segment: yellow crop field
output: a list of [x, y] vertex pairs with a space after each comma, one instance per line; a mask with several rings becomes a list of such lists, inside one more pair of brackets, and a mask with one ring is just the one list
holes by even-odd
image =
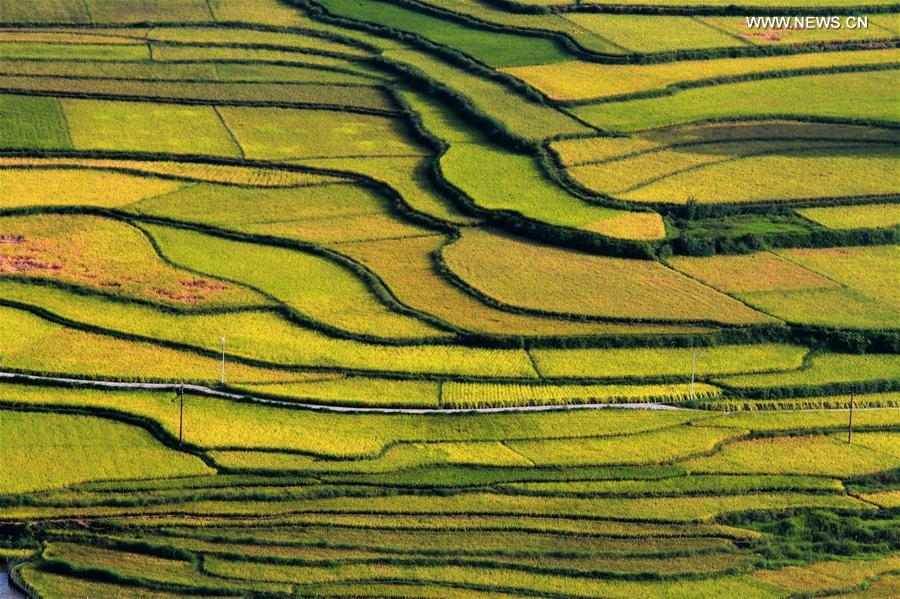
[[849, 1], [745, 0], [472, 0], [0, 0], [0, 597], [273, 598], [303, 597], [783, 599], [802, 596], [897, 597], [900, 446], [900, 248], [897, 8], [884, 0], [867, 7]]
[[0, 455], [6, 463], [18, 463], [21, 467], [14, 469], [5, 468], [0, 475], [0, 495], [7, 495], [94, 480], [161, 477], [213, 474], [213, 470], [209, 468], [198, 458], [169, 450], [140, 428], [93, 417], [0, 410], [0, 422], [5, 432], [0, 443]]
[[781, 384], [810, 385], [878, 380], [894, 380], [900, 373], [900, 360], [895, 354], [823, 354], [812, 357], [810, 366], [789, 375], [783, 373], [761, 374], [731, 377], [727, 379], [728, 384], [740, 387], [769, 387]]
[[817, 289], [838, 287], [838, 283], [779, 255], [767, 251], [753, 254], [733, 256], [720, 256], [705, 258], [673, 258], [668, 262], [677, 270], [727, 293], [744, 293], [766, 291], [780, 291], [800, 289]]
[[[442, 404], [448, 407], [470, 408], [488, 406], [541, 405], [554, 404], [654, 402], [678, 402], [685, 401], [691, 397], [691, 385], [683, 384], [657, 385], [540, 385], [485, 383], [464, 383], [448, 382], [441, 387], [441, 396]], [[712, 385], [699, 384], [694, 387], [694, 396], [699, 399], [712, 399], [719, 395], [720, 390]]]
[[900, 565], [900, 557], [887, 557], [882, 559], [829, 561], [805, 566], [792, 567], [771, 571], [761, 571], [753, 575], [755, 579], [788, 592], [837, 592], [853, 590], [868, 579], [895, 569]]
[[896, 63], [900, 57], [896, 50], [873, 50], [860, 52], [838, 52], [823, 54], [799, 54], [795, 55], [689, 61], [641, 65], [612, 65], [583, 61], [572, 61], [547, 65], [512, 67], [505, 70], [539, 89], [555, 100], [578, 100], [611, 97], [661, 90], [683, 83], [718, 78], [732, 78], [750, 75], [773, 74], [785, 71], [859, 65], [887, 64]]
[[241, 286], [174, 267], [162, 259], [141, 231], [123, 222], [92, 216], [53, 215], [0, 218], [0, 276], [35, 279], [57, 282], [126, 297], [182, 307], [203, 306], [262, 305], [270, 303], [264, 296]]
[[120, 207], [150, 197], [167, 193], [179, 188], [181, 184], [176, 181], [145, 177], [116, 172], [75, 168], [8, 168], [0, 168], [0, 183], [4, 190], [1, 206], [5, 209], [37, 205], [61, 205], [84, 204], [105, 207]]
[[[710, 321], [737, 323], [767, 322], [772, 319], [653, 261], [606, 258], [529, 242], [488, 231], [469, 231], [442, 251], [448, 266], [467, 284], [499, 301], [522, 308], [610, 318], [659, 320]], [[617, 301], [623, 297], [629, 297], [627, 305]]]
[[880, 471], [886, 466], [893, 467], [900, 466], [900, 457], [870, 448], [867, 443], [884, 444], [896, 444], [900, 438], [896, 433], [857, 433], [853, 443], [848, 446], [845, 437], [839, 439], [834, 437], [809, 437], [805, 436], [766, 438], [743, 441], [728, 445], [712, 456], [697, 458], [683, 463], [691, 471], [703, 473], [724, 473], [745, 471], [762, 473], [781, 474], [819, 475], [846, 478]]
[[[250, 158], [289, 160], [320, 157], [342, 157], [359, 155], [374, 156], [394, 156], [421, 155], [424, 151], [410, 138], [399, 119], [381, 116], [348, 114], [338, 122], [334, 118], [334, 111], [269, 108], [223, 107], [219, 109], [223, 121], [232, 132], [245, 155]], [[293, 133], [299, 130], [305, 131], [308, 136], [298, 136]]]
[[432, 256], [447, 240], [441, 236], [432, 236], [362, 242], [335, 246], [338, 251], [359, 261], [377, 273], [400, 299], [409, 305], [467, 330], [495, 334], [533, 336], [561, 334], [619, 334], [636, 333], [661, 334], [704, 329], [668, 325], [590, 322], [555, 318], [500, 310], [482, 302], [449, 283], [435, 272]]
[[890, 266], [897, 254], [897, 246], [781, 250], [775, 253], [761, 252], [744, 256], [718, 256], [706, 258], [677, 258], [669, 261], [675, 268], [724, 292], [733, 294], [754, 307], [788, 321], [854, 327], [894, 327], [898, 322], [894, 289], [900, 282], [895, 275], [895, 269]]
[[900, 204], [868, 204], [864, 205], [817, 208], [810, 208], [799, 210], [799, 214], [824, 226], [835, 229], [847, 229], [871, 227], [893, 227], [900, 224]]
[[587, 349], [578, 350], [544, 349], [529, 350], [541, 375], [553, 377], [578, 375], [588, 377], [638, 377], [678, 375], [689, 377], [693, 368], [701, 376], [737, 372], [787, 371], [780, 374], [747, 376], [747, 381], [757, 377], [782, 377], [788, 380], [795, 375], [790, 372], [800, 367], [807, 349], [801, 346], [777, 344], [762, 344], [758, 345], [727, 345], [696, 349], [684, 348]]

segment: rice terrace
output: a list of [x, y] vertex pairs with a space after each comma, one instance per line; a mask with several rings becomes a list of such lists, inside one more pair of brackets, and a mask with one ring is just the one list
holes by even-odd
[[900, 6], [888, 0], [0, 0], [0, 599], [139, 598], [725, 598], [900, 597]]

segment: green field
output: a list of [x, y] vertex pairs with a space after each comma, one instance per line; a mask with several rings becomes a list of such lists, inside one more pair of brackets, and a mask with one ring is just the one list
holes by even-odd
[[896, 71], [875, 71], [870, 72], [804, 76], [770, 80], [753, 81], [685, 90], [671, 97], [643, 99], [579, 106], [573, 112], [596, 126], [613, 131], [630, 131], [707, 119], [737, 119], [749, 117], [786, 117], [798, 119], [816, 118], [896, 123], [899, 114], [889, 92], [897, 79]]
[[[900, 593], [900, 307], [898, 303], [897, 8], [889, 3], [644, 0], [0, 0], [0, 596], [7, 580], [31, 599], [225, 597], [230, 599], [351, 598], [707, 598], [895, 597]], [[869, 28], [751, 29], [745, 17], [803, 13], [865, 14]]]

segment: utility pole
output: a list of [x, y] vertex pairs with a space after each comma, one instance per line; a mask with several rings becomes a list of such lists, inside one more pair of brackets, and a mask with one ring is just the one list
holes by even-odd
[[224, 387], [225, 385], [225, 338], [223, 335], [221, 338], [222, 347], [221, 370], [221, 386]]
[[182, 383], [179, 388], [180, 407], [179, 426], [179, 445], [181, 446], [183, 443], [183, 419], [184, 397], [184, 388]]
[[692, 349], [692, 372], [691, 377], [690, 396], [690, 400], [693, 402], [695, 398], [694, 387], [695, 382], [696, 362], [696, 349]]
[[854, 396], [855, 388], [851, 388], [850, 397], [849, 419], [848, 428], [848, 444], [852, 444], [852, 434], [853, 418]]

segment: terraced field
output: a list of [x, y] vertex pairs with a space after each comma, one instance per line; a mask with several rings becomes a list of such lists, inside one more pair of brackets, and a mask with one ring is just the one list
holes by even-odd
[[[892, 597], [900, 594], [900, 256], [897, 7], [889, 2], [590, 0], [0, 0], [0, 561], [18, 592], [34, 598], [545, 597]], [[745, 18], [811, 14], [868, 19], [865, 27], [753, 28]]]

